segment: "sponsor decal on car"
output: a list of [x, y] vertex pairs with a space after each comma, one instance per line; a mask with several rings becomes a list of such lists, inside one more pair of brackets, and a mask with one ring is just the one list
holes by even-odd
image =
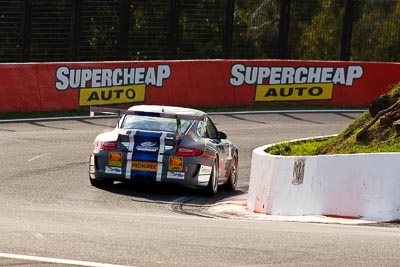
[[132, 161], [132, 164], [131, 169], [134, 170], [146, 171], [153, 172], [157, 172], [158, 168], [158, 162], [154, 162], [136, 161]]
[[354, 81], [361, 78], [364, 72], [362, 66], [356, 65], [349, 65], [346, 67], [299, 67], [277, 66], [272, 67], [256, 66], [246, 66], [242, 64], [234, 64], [231, 69], [231, 76], [229, 80], [231, 85], [237, 87], [244, 85], [256, 85], [255, 96], [255, 101], [280, 101], [303, 100], [323, 100], [332, 99], [334, 85], [340, 85], [348, 87], [353, 86]]
[[175, 179], [184, 180], [184, 176], [185, 176], [184, 172], [180, 172], [168, 171], [167, 174], [167, 178], [170, 179]]
[[198, 179], [198, 183], [199, 185], [203, 184], [207, 184], [209, 180], [212, 170], [212, 166], [206, 166], [202, 165], [200, 168]]
[[121, 175], [122, 173], [122, 168], [118, 167], [110, 166], [106, 166], [105, 169], [105, 173], [110, 174], [114, 174]]
[[128, 149], [130, 144], [129, 142], [121, 142], [121, 145], [126, 149]]
[[142, 142], [140, 145], [136, 146], [136, 150], [141, 151], [151, 152], [155, 152], [158, 151], [159, 148], [157, 143], [156, 142], [152, 142], [148, 141], [150, 142]]
[[181, 157], [175, 157], [171, 156], [169, 159], [169, 163], [168, 170], [171, 171], [182, 171], [183, 169], [183, 158]]
[[122, 153], [118, 152], [110, 152], [109, 154], [108, 165], [111, 166], [121, 167], [122, 165]]
[[103, 105], [129, 103], [136, 102], [141, 102], [145, 100], [145, 96], [146, 86], [150, 85], [157, 87], [163, 87], [163, 82], [171, 76], [171, 69], [169, 65], [161, 64], [154, 67], [139, 67], [117, 68], [72, 68], [65, 66], [59, 66], [56, 71], [56, 79], [55, 86], [57, 90], [62, 91], [70, 89], [79, 89], [79, 106]]

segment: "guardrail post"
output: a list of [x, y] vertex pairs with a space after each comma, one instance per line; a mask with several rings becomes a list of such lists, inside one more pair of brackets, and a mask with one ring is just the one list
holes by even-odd
[[222, 58], [224, 59], [228, 59], [232, 57], [232, 45], [233, 25], [234, 15], [235, 5], [234, 0], [225, 0], [224, 3], [224, 21], [222, 35]]
[[23, 3], [22, 25], [21, 30], [21, 61], [24, 62], [29, 61], [30, 53], [30, 48], [31, 30], [32, 8], [32, 0], [24, 0]]
[[345, 61], [350, 61], [351, 46], [352, 32], [353, 20], [354, 0], [346, 0], [345, 3], [343, 21], [342, 35], [341, 44], [340, 60]]
[[77, 61], [79, 60], [80, 40], [80, 18], [81, 6], [82, 0], [74, 0], [73, 3], [71, 21], [71, 45], [72, 61]]
[[290, 4], [291, 4], [290, 0], [283, 0], [281, 1], [280, 12], [279, 27], [278, 44], [278, 57], [282, 59], [284, 59], [289, 58], [288, 47], [289, 28], [290, 10]]
[[127, 60], [128, 58], [128, 52], [129, 30], [130, 8], [129, 0], [120, 0], [120, 23], [119, 27], [120, 27], [118, 39], [118, 47], [119, 47], [117, 56], [119, 60]]

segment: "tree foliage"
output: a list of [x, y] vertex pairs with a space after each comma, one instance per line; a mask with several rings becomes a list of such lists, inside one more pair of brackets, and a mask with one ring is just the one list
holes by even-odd
[[400, 47], [400, 25], [398, 21], [400, 14], [400, 1], [358, 1], [357, 8], [357, 14], [354, 23], [352, 50], [352, 60], [377, 61], [400, 61], [400, 56], [398, 52]]
[[[344, 8], [343, 1], [331, 0], [322, 0], [315, 3], [314, 8], [310, 9], [310, 15], [308, 19], [302, 20], [298, 20], [296, 24], [298, 39], [291, 39], [298, 45], [292, 45], [292, 56], [298, 59], [313, 60], [327, 60], [338, 59], [340, 55], [342, 20], [337, 18], [342, 18]], [[301, 16], [300, 12], [297, 16]]]
[[[225, 1], [219, 0], [76, 0], [48, 1], [44, 0], [0, 0], [0, 62], [13, 62], [20, 61], [22, 52], [22, 40], [28, 40], [30, 61], [107, 60], [118, 60], [123, 47], [126, 60], [180, 59], [209, 59], [221, 57], [223, 48], [224, 6]], [[319, 60], [340, 60], [345, 0], [292, 0], [290, 8], [288, 39], [288, 54], [290, 59]], [[400, 24], [398, 20], [400, 13], [400, 0], [353, 0], [353, 27], [350, 50], [351, 60], [378, 61], [400, 61], [400, 57], [397, 52], [400, 45]], [[235, 5], [231, 47], [233, 58], [250, 59], [260, 59], [279, 58], [281, 48], [278, 41], [284, 32], [280, 31], [282, 0], [234, 0]], [[32, 3], [28, 32], [23, 30], [26, 15], [24, 7], [28, 3]], [[127, 11], [128, 15], [127, 26], [121, 19], [121, 5], [123, 1], [128, 4]], [[121, 32], [125, 33], [126, 46], [121, 46]], [[74, 25], [74, 14], [78, 19], [78, 25]], [[74, 4], [79, 3], [79, 10], [74, 9]], [[176, 3], [176, 10], [172, 8], [172, 3]], [[72, 36], [78, 36], [77, 44]], [[73, 56], [76, 49], [79, 56]], [[127, 28], [127, 33], [121, 30]]]

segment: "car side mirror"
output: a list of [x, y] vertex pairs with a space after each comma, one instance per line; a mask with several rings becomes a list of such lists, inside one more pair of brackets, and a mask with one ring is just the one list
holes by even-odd
[[227, 135], [223, 132], [218, 132], [217, 135], [217, 139], [227, 139]]

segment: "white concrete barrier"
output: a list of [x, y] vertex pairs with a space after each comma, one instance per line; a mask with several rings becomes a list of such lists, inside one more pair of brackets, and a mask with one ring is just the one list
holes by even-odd
[[272, 145], [267, 145], [254, 150], [252, 156], [250, 179], [247, 209], [255, 212], [273, 215], [330, 215], [346, 217], [358, 217], [370, 220], [387, 221], [400, 219], [400, 153], [344, 154], [340, 155], [300, 156], [277, 156], [266, 153], [265, 149]]

